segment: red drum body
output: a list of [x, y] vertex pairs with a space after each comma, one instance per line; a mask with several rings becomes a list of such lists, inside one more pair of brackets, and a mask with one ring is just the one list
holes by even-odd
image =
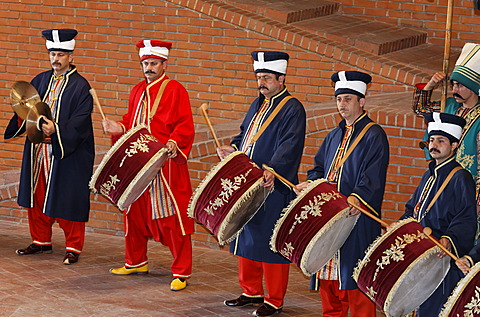
[[401, 221], [396, 224], [387, 232], [370, 245], [365, 256], [355, 268], [353, 277], [357, 282], [359, 289], [365, 293], [369, 298], [382, 308], [387, 316], [406, 316], [420, 306], [435, 290], [443, 280], [450, 267], [450, 257], [438, 258], [439, 249], [423, 232], [423, 228], [415, 219], [410, 218]]
[[270, 241], [270, 247], [274, 252], [278, 252], [295, 264], [308, 276], [317, 272], [330, 260], [345, 242], [356, 223], [358, 216], [346, 217], [349, 212], [349, 207], [346, 197], [339, 192], [334, 185], [330, 184], [324, 179], [319, 179], [312, 183], [295, 198], [283, 212], [282, 217], [278, 220]]
[[212, 169], [196, 190], [191, 199], [188, 210], [189, 216], [197, 220], [213, 233], [221, 245], [234, 239], [244, 226], [255, 214], [264, 202], [270, 192], [262, 186], [263, 182], [263, 171], [249, 158], [242, 152], [237, 151], [228, 156]]
[[90, 182], [90, 187], [94, 193], [99, 192], [114, 204], [121, 210], [127, 209], [134, 201], [138, 199], [149, 186], [164, 164], [167, 158], [167, 148], [151, 134], [144, 125], [139, 125], [125, 133], [112, 147], [105, 155], [95, 172]]
[[466, 316], [471, 317], [480, 317], [480, 263], [478, 263], [472, 267], [467, 275], [461, 280], [459, 282], [449, 298], [445, 304], [443, 309], [440, 314], [440, 317], [462, 317]]

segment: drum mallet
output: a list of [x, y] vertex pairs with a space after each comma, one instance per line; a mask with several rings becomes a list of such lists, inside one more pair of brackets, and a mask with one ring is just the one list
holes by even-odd
[[383, 227], [387, 228], [388, 226], [388, 224], [384, 221], [362, 207], [355, 204], [353, 197], [349, 196], [347, 199], [347, 201], [350, 206], [355, 208], [362, 212], [364, 214], [376, 221], [380, 223]]
[[458, 258], [441, 244], [440, 243], [440, 242], [433, 237], [431, 236], [432, 230], [431, 228], [427, 227], [425, 227], [423, 231], [432, 242], [433, 242], [442, 250], [453, 259], [456, 261]]
[[220, 147], [221, 145], [216, 135], [212, 125], [207, 114], [208, 105], [205, 103], [203, 103], [200, 107], [200, 109], [209, 128], [211, 132], [216, 143], [217, 147]]
[[293, 189], [296, 189], [296, 185], [295, 185], [285, 178], [273, 170], [274, 169], [270, 167], [265, 164], [263, 164], [262, 167], [263, 169], [268, 171], [272, 173], [273, 175], [285, 184], [289, 186]]
[[91, 88], [90, 91], [89, 91], [92, 96], [94, 100], [94, 104], [96, 104], [103, 119], [104, 120], [106, 120], [105, 116], [102, 110], [101, 105], [99, 101], [98, 97], [94, 88]]

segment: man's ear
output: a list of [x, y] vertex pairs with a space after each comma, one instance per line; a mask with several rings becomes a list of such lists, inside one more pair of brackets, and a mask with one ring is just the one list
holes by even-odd
[[366, 101], [366, 98], [360, 98], [359, 103], [361, 108], [363, 109], [365, 105]]
[[459, 143], [457, 142], [452, 142], [452, 150], [456, 151], [454, 150], [458, 149], [459, 145]]

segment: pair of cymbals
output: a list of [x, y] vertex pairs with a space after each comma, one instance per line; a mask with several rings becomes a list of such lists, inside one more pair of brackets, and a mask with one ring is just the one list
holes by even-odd
[[26, 128], [27, 136], [32, 143], [40, 143], [44, 141], [46, 137], [41, 128], [42, 124], [45, 123], [43, 116], [51, 120], [53, 119], [50, 107], [46, 103], [42, 102], [38, 93], [34, 86], [25, 81], [16, 81], [12, 87], [10, 95], [13, 109], [20, 118], [26, 121]]
[[44, 141], [46, 137], [45, 133], [42, 130], [42, 125], [47, 122], [43, 119], [45, 117], [50, 120], [53, 119], [51, 111], [49, 105], [43, 102], [39, 102], [34, 105], [30, 110], [27, 116], [26, 123], [26, 130], [27, 136], [31, 142], [35, 144], [40, 143]]
[[42, 101], [37, 91], [34, 86], [29, 83], [25, 81], [18, 81], [13, 84], [11, 90], [10, 95], [12, 107], [15, 112], [21, 119], [26, 120], [29, 111], [36, 104]]

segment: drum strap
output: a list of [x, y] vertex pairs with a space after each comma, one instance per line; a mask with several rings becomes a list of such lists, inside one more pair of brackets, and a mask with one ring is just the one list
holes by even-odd
[[358, 135], [343, 157], [339, 164], [337, 168], [338, 169], [342, 166], [350, 155], [361, 140], [366, 133], [375, 123], [376, 122], [371, 122], [367, 124]]
[[425, 213], [426, 213], [431, 209], [433, 205], [439, 197], [440, 195], [448, 184], [451, 179], [458, 170], [462, 169], [462, 167], [460, 166], [458, 166], [453, 169], [449, 173], [439, 189], [436, 193], [432, 200], [426, 209]]
[[251, 145], [256, 142], [263, 133], [268, 126], [276, 116], [283, 107], [289, 100], [293, 98], [292, 96], [287, 96], [281, 101], [267, 119], [261, 126], [258, 131], [252, 138], [249, 143], [249, 145]]
[[156, 97], [152, 108], [150, 112], [149, 119], [151, 120], [155, 114], [166, 86], [170, 80], [171, 79], [167, 79], [163, 81], [160, 87]]

